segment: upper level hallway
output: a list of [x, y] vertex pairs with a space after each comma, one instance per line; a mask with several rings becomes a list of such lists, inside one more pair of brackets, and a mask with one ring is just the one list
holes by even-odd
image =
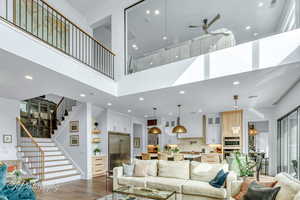
[[[241, 39], [234, 45], [208, 52], [186, 57], [141, 71], [129, 74], [127, 55], [129, 51], [127, 42], [129, 24], [134, 25], [135, 21], [130, 21], [130, 10], [136, 7], [137, 11], [142, 4], [150, 7], [142, 7], [146, 16], [150, 11], [154, 12], [151, 16], [161, 17], [160, 21], [165, 19], [164, 8], [171, 10], [172, 6], [167, 0], [165, 4], [157, 5], [158, 14], [156, 14], [151, 0], [141, 3], [135, 0], [117, 1], [93, 1], [89, 3], [82, 1], [59, 0], [54, 1], [30, 0], [0, 0], [1, 10], [0, 30], [1, 82], [1, 91], [3, 95], [11, 98], [26, 99], [48, 93], [53, 93], [63, 96], [68, 96], [75, 99], [82, 94], [93, 96], [101, 95], [106, 102], [111, 98], [171, 87], [180, 87], [191, 83], [268, 68], [293, 65], [300, 62], [300, 50], [299, 9], [299, 0], [287, 0], [289, 7], [284, 7], [282, 0], [272, 7], [266, 1], [262, 7], [255, 4], [254, 17], [261, 17], [259, 9], [275, 9], [277, 13], [266, 14], [266, 17], [279, 17], [278, 13], [281, 9], [288, 12], [284, 12], [287, 19], [280, 22], [281, 30], [271, 32], [247, 39]], [[96, 31], [108, 21], [110, 33], [110, 42], [102, 41], [107, 47], [93, 38], [98, 38]], [[214, 13], [221, 12], [221, 20], [216, 23], [223, 23], [223, 19], [229, 14], [222, 10], [219, 5]], [[245, 28], [251, 21], [243, 19], [235, 23], [241, 28]], [[33, 77], [37, 84], [30, 84], [23, 79], [26, 74]], [[20, 86], [33, 88], [29, 91], [15, 92]], [[203, 16], [198, 16], [196, 12], [197, 19], [193, 19], [188, 23], [197, 23]], [[260, 24], [252, 24], [252, 35], [256, 25], [260, 28]], [[209, 19], [213, 18], [213, 13], [206, 13]], [[145, 35], [143, 39], [148, 40], [150, 35]], [[143, 25], [136, 21], [142, 30]], [[176, 34], [169, 29], [170, 35]], [[236, 38], [241, 38], [239, 31]], [[167, 48], [168, 46], [163, 45], [162, 48]], [[289, 19], [290, 14], [293, 18]], [[12, 78], [15, 82], [11, 83]]]

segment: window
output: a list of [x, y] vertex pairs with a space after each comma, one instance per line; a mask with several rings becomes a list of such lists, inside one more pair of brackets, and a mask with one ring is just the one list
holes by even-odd
[[299, 107], [282, 118], [278, 120], [278, 133], [277, 137], [278, 143], [278, 161], [277, 166], [278, 172], [284, 172], [288, 173], [294, 177], [299, 179], [299, 175], [300, 169], [299, 170], [300, 159], [299, 155], [300, 149], [300, 134], [299, 136], [300, 123], [299, 119], [300, 115], [300, 107]]

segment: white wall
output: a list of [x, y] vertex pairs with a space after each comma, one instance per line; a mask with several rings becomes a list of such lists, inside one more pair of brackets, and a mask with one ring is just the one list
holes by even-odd
[[[62, 124], [63, 125], [59, 127], [59, 131], [55, 134], [54, 139], [60, 148], [62, 148], [70, 159], [70, 160], [74, 162], [75, 164], [83, 174], [83, 178], [87, 179], [91, 178], [91, 158], [92, 154], [91, 149], [91, 142], [92, 120], [92, 109], [91, 104], [87, 103], [81, 103], [74, 108], [70, 114]], [[69, 128], [69, 121], [79, 121], [79, 133], [70, 133]], [[79, 146], [70, 146], [70, 135], [79, 135]]]
[[[17, 128], [16, 117], [20, 117], [20, 102], [15, 100], [0, 98], [0, 160], [16, 160], [17, 158], [16, 152], [17, 138]], [[6, 144], [3, 143], [3, 135], [12, 135], [12, 143]]]
[[47, 3], [57, 10], [65, 16], [72, 22], [91, 35], [92, 35], [92, 30], [87, 21], [86, 17], [83, 15], [70, 5], [68, 1], [64, 0], [45, 0], [46, 4]]

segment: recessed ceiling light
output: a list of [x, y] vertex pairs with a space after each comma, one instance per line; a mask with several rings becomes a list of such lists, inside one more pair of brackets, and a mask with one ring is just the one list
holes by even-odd
[[150, 10], [146, 10], [146, 14], [150, 14]]
[[185, 91], [182, 90], [178, 93], [182, 94], [185, 94]]
[[144, 115], [145, 118], [148, 118], [148, 115]]
[[152, 63], [154, 62], [150, 62], [150, 65], [154, 64]]
[[163, 36], [162, 38], [163, 40], [167, 40], [168, 39], [167, 36]]
[[250, 30], [251, 28], [251, 26], [246, 26], [245, 28], [246, 30]]
[[144, 98], [142, 97], [139, 98], [140, 101], [144, 101]]
[[168, 115], [172, 116], [174, 114], [171, 112], [169, 112]]
[[159, 15], [160, 13], [160, 11], [158, 10], [156, 10], [154, 11], [155, 15]]
[[32, 80], [33, 80], [33, 77], [29, 75], [25, 75], [25, 79]]
[[107, 103], [108, 106], [112, 106], [112, 103], [110, 102]]
[[255, 36], [257, 36], [259, 34], [255, 32], [255, 33], [252, 34]]
[[234, 80], [233, 85], [239, 85], [241, 83], [239, 81], [235, 81]]
[[258, 7], [263, 7], [264, 3], [263, 2], [259, 2], [258, 5]]
[[199, 109], [198, 112], [201, 113], [202, 111], [202, 109]]
[[84, 94], [80, 94], [80, 97], [85, 97], [87, 95]]
[[131, 113], [133, 111], [130, 109], [128, 109], [128, 113]]
[[174, 56], [177, 58], [178, 58], [178, 55]]
[[132, 47], [136, 50], [138, 50], [138, 46], [135, 44], [133, 44]]

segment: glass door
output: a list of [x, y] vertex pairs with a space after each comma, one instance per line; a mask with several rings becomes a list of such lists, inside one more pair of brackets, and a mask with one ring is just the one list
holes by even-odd
[[298, 149], [299, 145], [298, 140], [298, 111], [295, 111], [288, 116], [288, 151], [287, 155], [288, 165], [288, 173], [292, 175], [294, 177], [299, 178], [298, 173], [298, 157], [299, 159], [298, 153]]

